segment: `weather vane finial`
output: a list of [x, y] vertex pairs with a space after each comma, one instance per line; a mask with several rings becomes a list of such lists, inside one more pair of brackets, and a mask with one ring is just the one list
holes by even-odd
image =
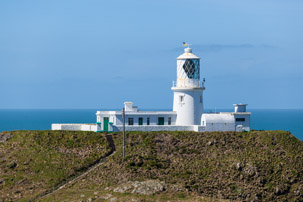
[[188, 44], [185, 42], [183, 42], [183, 46], [185, 47], [186, 45], [189, 49], [189, 45], [190, 46], [193, 44]]

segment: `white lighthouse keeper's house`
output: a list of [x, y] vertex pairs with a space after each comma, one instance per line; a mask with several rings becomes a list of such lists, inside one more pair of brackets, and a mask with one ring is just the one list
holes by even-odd
[[[250, 112], [246, 112], [246, 104], [235, 104], [235, 112], [204, 113], [203, 103], [204, 79], [201, 82], [200, 73], [200, 58], [193, 54], [191, 47], [184, 48], [184, 53], [177, 58], [177, 80], [173, 82], [172, 91], [174, 92], [173, 103], [173, 111], [144, 111], [140, 110], [130, 102], [124, 102], [125, 114], [125, 127], [126, 131], [245, 131], [250, 131]], [[108, 132], [121, 131], [123, 126], [122, 115], [122, 111], [97, 111], [96, 115], [97, 119], [96, 124], [52, 124], [52, 130], [80, 130], [85, 131]]]

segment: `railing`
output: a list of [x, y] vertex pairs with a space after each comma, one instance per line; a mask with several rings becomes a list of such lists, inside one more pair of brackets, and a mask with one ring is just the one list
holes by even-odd
[[173, 81], [173, 87], [191, 87], [200, 88], [204, 88], [204, 81], [196, 80], [189, 79], [187, 80], [183, 80]]

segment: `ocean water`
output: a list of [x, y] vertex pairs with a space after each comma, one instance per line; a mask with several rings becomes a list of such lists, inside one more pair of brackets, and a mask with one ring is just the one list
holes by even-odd
[[[51, 123], [95, 123], [96, 119], [95, 112], [96, 114], [97, 109], [70, 109], [66, 110], [40, 109], [0, 109], [0, 131], [23, 130], [47, 130], [51, 129]], [[280, 109], [274, 110], [270, 109], [248, 109], [248, 111], [252, 112], [251, 119], [251, 129], [262, 130], [284, 130], [289, 131], [296, 137], [301, 140], [303, 139], [303, 109], [295, 110], [290, 110]], [[230, 110], [222, 110], [218, 109], [217, 111], [232, 111]], [[212, 110], [204, 110], [208, 112]]]

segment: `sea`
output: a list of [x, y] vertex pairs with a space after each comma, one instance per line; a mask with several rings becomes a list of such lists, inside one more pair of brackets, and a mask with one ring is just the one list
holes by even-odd
[[[51, 130], [51, 123], [96, 123], [96, 114], [97, 109], [0, 109], [0, 131], [27, 130]], [[303, 109], [249, 109], [248, 111], [252, 112], [251, 117], [251, 129], [258, 130], [282, 130], [289, 131], [301, 141], [303, 138]], [[217, 109], [216, 112], [223, 111], [231, 111], [224, 109]], [[214, 112], [214, 110], [206, 109], [205, 112]], [[118, 110], [116, 109], [108, 109], [111, 110]], [[170, 108], [165, 110], [171, 110]]]

